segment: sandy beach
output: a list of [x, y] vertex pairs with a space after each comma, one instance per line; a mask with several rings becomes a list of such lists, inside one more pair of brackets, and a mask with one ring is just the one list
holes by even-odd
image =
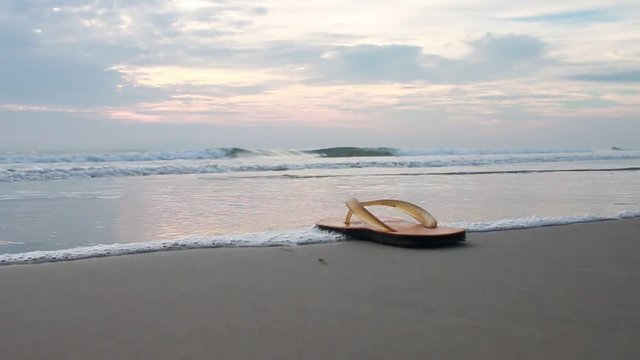
[[637, 359], [640, 355], [640, 218], [523, 230], [468, 234], [467, 245], [446, 249], [410, 250], [357, 241], [318, 245], [263, 248], [224, 248], [165, 252], [33, 265], [0, 266], [0, 359], [427, 359]]

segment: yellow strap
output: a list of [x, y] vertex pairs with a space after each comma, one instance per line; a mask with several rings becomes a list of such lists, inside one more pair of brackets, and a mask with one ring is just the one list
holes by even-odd
[[360, 218], [367, 223], [373, 226], [389, 232], [395, 232], [395, 230], [383, 222], [365, 208], [363, 204], [356, 199], [352, 198], [345, 203], [349, 210], [346, 217], [345, 222], [346, 225], [350, 225], [351, 217], [354, 213]]
[[364, 221], [375, 227], [391, 232], [395, 232], [395, 230], [383, 222], [364, 207], [366, 206], [387, 206], [396, 208], [411, 216], [427, 228], [437, 228], [437, 220], [425, 210], [418, 206], [404, 201], [389, 199], [376, 200], [365, 202], [361, 202], [354, 198], [353, 198], [345, 202], [349, 210], [345, 219], [345, 224], [350, 225], [352, 215], [355, 214]]

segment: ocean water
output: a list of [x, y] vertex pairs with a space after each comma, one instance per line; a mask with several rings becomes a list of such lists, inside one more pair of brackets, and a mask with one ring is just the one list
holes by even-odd
[[[429, 210], [442, 224], [466, 227], [470, 231], [501, 230], [640, 216], [640, 151], [572, 149], [445, 149], [343, 148], [305, 150], [255, 150], [232, 148], [193, 151], [30, 154], [0, 153], [0, 264], [41, 262], [173, 249], [204, 247], [298, 245], [342, 240], [339, 236], [313, 229], [314, 221], [324, 218], [339, 218], [345, 215], [344, 201], [351, 197], [367, 200], [379, 198], [397, 198], [413, 202]], [[380, 216], [398, 216], [387, 210], [375, 208]]]

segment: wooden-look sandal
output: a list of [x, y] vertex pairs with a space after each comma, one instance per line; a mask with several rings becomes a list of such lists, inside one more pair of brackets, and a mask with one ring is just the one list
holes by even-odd
[[[321, 220], [315, 224], [318, 228], [343, 234], [350, 238], [363, 240], [367, 240], [389, 245], [414, 248], [425, 247], [431, 247], [454, 244], [465, 240], [466, 236], [465, 228], [438, 227], [436, 219], [425, 210], [418, 206], [404, 201], [388, 199], [361, 202], [353, 198], [346, 202], [348, 212], [344, 221], [336, 220]], [[382, 221], [369, 211], [365, 206], [386, 206], [393, 207], [409, 215], [418, 221], [418, 224], [399, 219], [391, 219]], [[351, 221], [353, 213], [362, 220]]]

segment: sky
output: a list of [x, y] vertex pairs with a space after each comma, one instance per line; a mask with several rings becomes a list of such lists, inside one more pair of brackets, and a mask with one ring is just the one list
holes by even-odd
[[55, 151], [139, 149], [195, 149], [236, 146], [250, 148], [311, 148], [335, 146], [387, 146], [411, 148], [609, 148], [640, 148], [640, 3], [636, 0], [603, 1], [589, 0], [542, 1], [446, 0], [340, 0], [307, 1], [195, 0], [0, 0], [0, 151]]

